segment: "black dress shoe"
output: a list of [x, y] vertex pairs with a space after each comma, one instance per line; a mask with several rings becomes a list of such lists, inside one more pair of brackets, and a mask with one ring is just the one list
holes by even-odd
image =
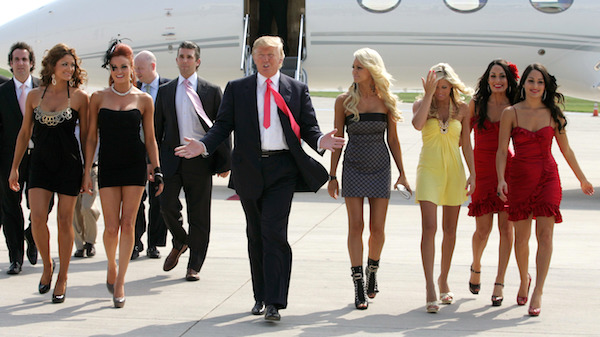
[[180, 249], [173, 248], [165, 260], [163, 267], [164, 272], [165, 271], [169, 271], [176, 267], [179, 257], [187, 250], [188, 246], [188, 245], [184, 244]]
[[96, 250], [94, 246], [95, 245], [90, 243], [86, 243], [85, 242], [84, 247], [87, 257], [92, 257], [96, 255]]
[[150, 258], [156, 259], [160, 258], [160, 253], [157, 248], [152, 246], [147, 249], [147, 256]]
[[131, 260], [134, 260], [138, 258], [139, 256], [139, 250], [137, 246], [134, 246], [131, 257]]
[[264, 302], [262, 301], [256, 301], [254, 306], [252, 307], [251, 311], [252, 315], [262, 315], [264, 312]]
[[277, 308], [273, 305], [267, 305], [264, 319], [268, 321], [280, 321], [281, 317], [279, 313]]
[[186, 280], [189, 281], [200, 281], [199, 272], [191, 268], [188, 268], [186, 275]]
[[24, 236], [27, 243], [26, 255], [30, 263], [33, 265], [37, 264], [38, 256], [38, 252], [30, 228], [29, 228], [24, 232]]
[[7, 272], [7, 274], [14, 275], [18, 274], [21, 272], [22, 268], [22, 264], [18, 262], [12, 262]]
[[84, 256], [84, 249], [77, 249], [74, 254], [73, 256], [79, 258], [83, 258]]

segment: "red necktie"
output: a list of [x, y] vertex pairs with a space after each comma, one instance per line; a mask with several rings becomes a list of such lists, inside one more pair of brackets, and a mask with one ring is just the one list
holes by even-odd
[[185, 89], [187, 95], [191, 101], [197, 113], [204, 121], [208, 125], [209, 129], [213, 124], [203, 108], [202, 104], [197, 93], [191, 86], [191, 84], [187, 78], [183, 82]]
[[27, 96], [25, 92], [26, 86], [27, 85], [23, 84], [20, 87], [21, 91], [18, 101], [21, 111], [23, 115], [25, 114], [26, 102], [26, 98]]
[[274, 94], [273, 95], [275, 102], [279, 109], [283, 111], [285, 115], [289, 118], [292, 129], [299, 141], [301, 139], [300, 134], [300, 129], [286, 103], [281, 95], [271, 87], [272, 80], [268, 79], [266, 81], [267, 88], [265, 93], [264, 114], [264, 119], [263, 126], [267, 129], [270, 125], [270, 94]]

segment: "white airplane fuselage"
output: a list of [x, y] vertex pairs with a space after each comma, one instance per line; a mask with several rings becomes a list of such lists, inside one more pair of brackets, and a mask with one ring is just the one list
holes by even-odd
[[[535, 9], [528, 0], [489, 1], [479, 10], [468, 13], [453, 11], [441, 0], [402, 0], [389, 12], [379, 13], [366, 10], [355, 0], [305, 0], [301, 9], [305, 16], [305, 47], [302, 65], [311, 90], [346, 90], [352, 82], [351, 67], [354, 51], [363, 47], [370, 47], [380, 52], [389, 71], [395, 78], [394, 90], [418, 90], [422, 88], [421, 79], [432, 65], [442, 61], [451, 64], [466, 83], [474, 86], [490, 61], [496, 58], [503, 58], [516, 64], [522, 70], [531, 62], [543, 63], [557, 79], [562, 92], [572, 96], [596, 100], [599, 96], [600, 72], [595, 69], [600, 59], [600, 38], [596, 34], [596, 23], [600, 15], [600, 4], [594, 0], [577, 0], [564, 12], [549, 14]], [[44, 51], [61, 41], [75, 48], [89, 75], [89, 87], [96, 89], [108, 85], [108, 72], [99, 66], [110, 39], [119, 37], [137, 52], [146, 49], [156, 53], [159, 74], [172, 79], [178, 75], [175, 59], [178, 44], [187, 39], [195, 42], [202, 48], [199, 75], [222, 86], [230, 80], [244, 76], [240, 66], [243, 48], [245, 0], [192, 0], [103, 1], [57, 0], [0, 27], [0, 55], [7, 55], [11, 44], [17, 41], [25, 41], [32, 45], [38, 60], [36, 76]], [[295, 51], [298, 46], [289, 46]]]

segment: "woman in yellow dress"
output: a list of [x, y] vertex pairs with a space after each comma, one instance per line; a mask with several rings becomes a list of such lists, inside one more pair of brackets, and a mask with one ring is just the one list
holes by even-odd
[[[455, 295], [450, 291], [447, 280], [456, 238], [456, 230], [460, 207], [475, 188], [475, 175], [473, 161], [473, 152], [470, 139], [470, 124], [467, 105], [459, 94], [472, 95], [473, 90], [465, 85], [448, 64], [440, 63], [431, 68], [426, 79], [422, 79], [425, 95], [413, 105], [413, 126], [422, 132], [423, 145], [417, 170], [416, 201], [420, 204], [422, 216], [422, 230], [421, 251], [427, 291], [426, 308], [427, 312], [436, 313], [439, 309], [435, 286], [433, 279], [433, 271], [435, 252], [435, 236], [437, 228], [437, 205], [443, 206], [442, 226], [443, 230], [441, 273], [438, 279], [441, 304], [452, 304]], [[466, 179], [459, 148], [462, 144], [463, 153], [471, 175]]]

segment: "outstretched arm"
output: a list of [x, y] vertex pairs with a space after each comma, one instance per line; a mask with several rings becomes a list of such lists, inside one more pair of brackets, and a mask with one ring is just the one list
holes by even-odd
[[585, 194], [590, 196], [594, 194], [594, 188], [592, 184], [587, 180], [582, 170], [579, 165], [575, 155], [569, 144], [567, 135], [564, 129], [561, 133], [555, 126], [555, 136], [560, 149], [565, 159], [580, 182], [581, 189]]

